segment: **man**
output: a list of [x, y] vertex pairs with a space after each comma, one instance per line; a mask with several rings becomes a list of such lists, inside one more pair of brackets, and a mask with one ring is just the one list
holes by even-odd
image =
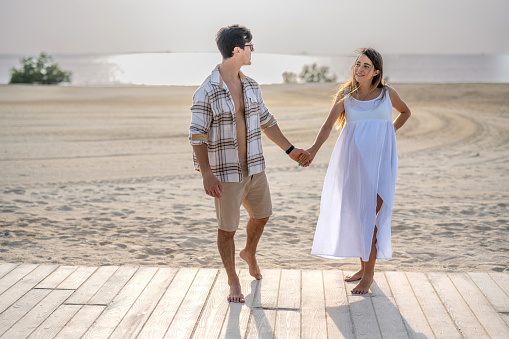
[[259, 85], [240, 71], [242, 66], [251, 64], [251, 54], [254, 50], [251, 32], [245, 26], [233, 25], [220, 29], [216, 36], [216, 42], [223, 59], [194, 94], [192, 108], [192, 119], [189, 138], [192, 146], [195, 168], [201, 172], [206, 194], [215, 198], [216, 213], [219, 226], [217, 241], [222, 261], [228, 276], [229, 290], [228, 302], [244, 302], [240, 284], [235, 268], [235, 251], [234, 236], [239, 224], [241, 203], [250, 215], [247, 227], [247, 239], [245, 248], [240, 252], [240, 257], [248, 263], [250, 274], [257, 279], [263, 278], [255, 256], [258, 242], [272, 211], [269, 187], [264, 171], [265, 163], [262, 151], [261, 130], [296, 162], [304, 151], [293, 147], [280, 130], [275, 119], [267, 109], [263, 101]]

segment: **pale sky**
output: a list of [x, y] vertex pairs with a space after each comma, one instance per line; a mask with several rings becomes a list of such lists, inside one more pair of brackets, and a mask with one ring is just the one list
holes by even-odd
[[215, 35], [219, 28], [236, 23], [244, 25], [251, 29], [256, 51], [263, 53], [300, 54], [304, 52], [311, 55], [348, 54], [360, 47], [371, 46], [386, 54], [509, 54], [509, 0], [503, 0], [335, 0], [256, 0], [248, 1], [230, 0], [224, 1], [202, 0], [0, 0], [0, 53], [15, 53], [36, 54], [41, 51], [51, 53], [110, 53], [170, 51], [175, 52], [216, 52]]

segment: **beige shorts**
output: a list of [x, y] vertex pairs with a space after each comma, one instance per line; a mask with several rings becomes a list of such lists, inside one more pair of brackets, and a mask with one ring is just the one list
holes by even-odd
[[242, 169], [244, 181], [240, 183], [221, 182], [223, 190], [221, 198], [215, 198], [216, 215], [219, 229], [230, 232], [237, 231], [240, 219], [240, 206], [243, 205], [251, 218], [260, 219], [269, 217], [272, 213], [272, 207], [269, 187], [267, 179], [264, 171], [248, 177], [247, 161], [241, 158], [240, 163]]

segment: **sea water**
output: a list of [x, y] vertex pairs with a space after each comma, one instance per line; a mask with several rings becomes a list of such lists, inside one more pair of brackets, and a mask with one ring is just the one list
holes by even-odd
[[[53, 55], [54, 61], [58, 63], [61, 69], [72, 72], [72, 80], [70, 85], [81, 86], [148, 85], [186, 85], [193, 86], [201, 84], [215, 66], [221, 62], [220, 53], [130, 53], [132, 54], [80, 55]], [[509, 83], [509, 55], [389, 55], [384, 55], [384, 76], [390, 83]], [[352, 65], [356, 55], [321, 56], [268, 54], [254, 52], [252, 56], [252, 65], [243, 67], [242, 71], [256, 80], [259, 84], [277, 84], [283, 82], [282, 73], [292, 72], [298, 75], [302, 70], [303, 66], [315, 63], [319, 66], [328, 66], [330, 75], [335, 75], [338, 82], [345, 81], [350, 77]], [[28, 55], [5, 55], [0, 55], [0, 84], [8, 84], [10, 77], [10, 69], [14, 67], [19, 68], [21, 58]]]

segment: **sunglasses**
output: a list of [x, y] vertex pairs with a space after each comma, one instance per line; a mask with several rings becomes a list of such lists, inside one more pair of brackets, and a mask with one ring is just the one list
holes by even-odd
[[254, 45], [252, 44], [247, 44], [244, 46], [249, 46], [251, 52], [254, 51]]

